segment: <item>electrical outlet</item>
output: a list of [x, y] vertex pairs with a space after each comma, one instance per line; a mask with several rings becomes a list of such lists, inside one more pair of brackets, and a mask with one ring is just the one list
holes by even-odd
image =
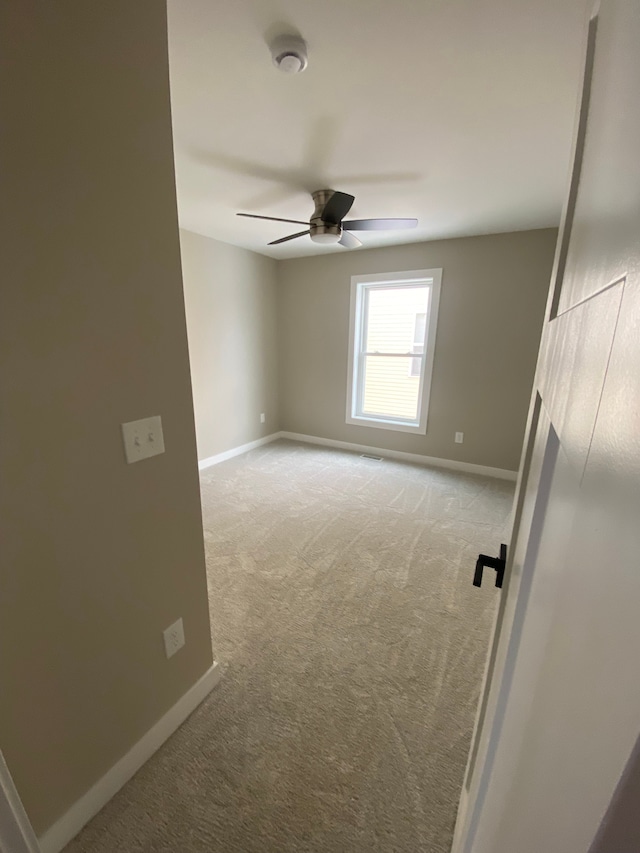
[[185, 645], [184, 627], [182, 618], [179, 619], [163, 631], [163, 635], [166, 655], [167, 659], [171, 658], [175, 653]]
[[463, 443], [464, 436], [463, 432], [456, 432], [455, 435], [455, 443]]
[[260, 416], [260, 423], [263, 424], [264, 424], [266, 420], [266, 416], [265, 413], [261, 413]]
[[126, 459], [129, 464], [152, 456], [165, 453], [161, 416], [155, 416], [145, 419], [121, 424]]

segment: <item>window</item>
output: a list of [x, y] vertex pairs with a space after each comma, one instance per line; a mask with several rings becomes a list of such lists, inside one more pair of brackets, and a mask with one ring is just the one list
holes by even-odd
[[348, 423], [425, 434], [428, 402], [435, 341], [441, 270], [435, 269], [382, 275], [356, 276], [352, 278], [349, 365], [346, 419]]

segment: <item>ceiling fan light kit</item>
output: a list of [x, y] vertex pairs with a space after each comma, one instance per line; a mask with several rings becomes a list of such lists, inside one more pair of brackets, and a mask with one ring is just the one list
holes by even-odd
[[283, 73], [292, 74], [299, 73], [305, 70], [308, 64], [307, 47], [306, 42], [299, 35], [283, 34], [274, 39], [270, 45], [271, 53], [274, 65]]
[[[321, 244], [338, 244], [350, 249], [359, 247], [363, 244], [351, 231], [370, 231], [408, 229], [417, 227], [418, 219], [398, 218], [382, 219], [344, 220], [355, 200], [354, 196], [341, 192], [328, 189], [312, 192], [315, 208], [306, 230], [272, 241], [267, 245], [275, 245], [308, 235], [313, 242]], [[238, 213], [237, 216], [307, 225], [304, 221], [278, 218], [253, 214]]]
[[339, 242], [341, 236], [339, 232], [324, 228], [320, 226], [313, 230], [309, 235], [312, 241], [319, 244], [334, 244]]

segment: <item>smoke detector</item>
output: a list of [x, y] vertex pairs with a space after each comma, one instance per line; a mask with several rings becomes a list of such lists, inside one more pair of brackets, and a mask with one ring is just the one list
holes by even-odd
[[308, 63], [307, 52], [307, 46], [303, 38], [297, 35], [286, 34], [277, 37], [271, 44], [270, 48], [273, 60], [275, 66], [284, 73], [291, 74], [300, 73], [306, 68]]

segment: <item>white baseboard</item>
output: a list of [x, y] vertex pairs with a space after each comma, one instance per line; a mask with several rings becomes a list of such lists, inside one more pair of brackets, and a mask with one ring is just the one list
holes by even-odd
[[219, 681], [221, 676], [221, 667], [215, 661], [210, 668], [146, 734], [100, 779], [62, 816], [39, 838], [41, 853], [59, 853], [65, 846], [106, 804], [144, 764], [175, 731], [206, 697]]
[[12, 853], [40, 853], [37, 839], [1, 752], [0, 753], [0, 850]]
[[281, 433], [277, 432], [267, 436], [209, 457], [203, 459], [198, 462], [198, 469], [202, 470], [242, 454], [271, 442], [281, 437]]
[[325, 446], [401, 460], [424, 465], [482, 475], [510, 481], [516, 481], [518, 472], [503, 469], [429, 456], [346, 442], [314, 436], [282, 431], [277, 436], [281, 438], [312, 444]]
[[362, 453], [368, 453], [418, 464], [482, 475], [515, 482], [517, 478], [517, 472], [493, 467], [429, 456], [352, 443], [315, 436], [295, 433], [286, 431], [280, 431], [265, 437], [199, 461], [198, 466], [200, 470], [204, 469], [279, 439], [287, 439], [304, 443], [332, 447]]

